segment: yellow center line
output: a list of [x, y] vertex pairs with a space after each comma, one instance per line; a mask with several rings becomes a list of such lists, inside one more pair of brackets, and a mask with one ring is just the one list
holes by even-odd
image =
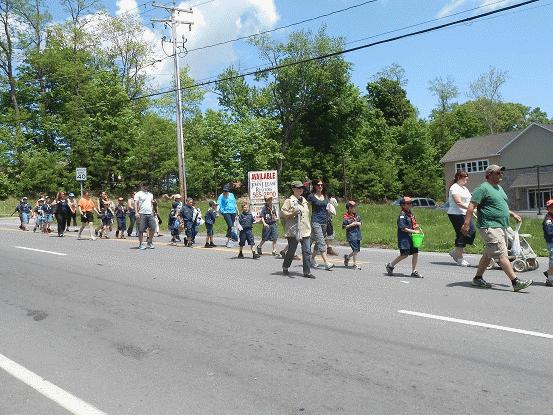
[[[234, 248], [219, 247], [209, 248], [205, 248], [201, 246], [196, 246], [191, 249], [197, 250], [214, 251], [228, 253], [238, 253], [238, 247]], [[138, 243], [138, 239], [130, 239], [126, 238], [122, 239], [118, 238], [110, 238], [108, 239], [97, 237], [97, 240], [123, 242], [134, 244]], [[183, 243], [177, 244], [176, 246], [166, 242], [159, 242], [157, 245], [165, 247], [182, 248], [186, 248]], [[327, 257], [327, 261], [334, 264], [343, 264], [343, 259], [332, 259]], [[4, 231], [23, 232], [19, 229], [6, 228], [0, 227], [0, 230]], [[65, 233], [63, 237], [77, 238], [76, 232], [74, 236], [72, 233]], [[357, 265], [368, 264], [369, 262], [365, 261], [361, 261], [357, 260]], [[272, 256], [272, 253], [264, 253], [263, 256]], [[83, 240], [89, 240], [89, 236], [83, 238]], [[31, 231], [25, 231], [27, 232], [34, 233]], [[246, 252], [250, 252], [249, 250]]]

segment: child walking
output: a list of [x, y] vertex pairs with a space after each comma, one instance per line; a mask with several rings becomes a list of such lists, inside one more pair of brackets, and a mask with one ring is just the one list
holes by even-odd
[[260, 243], [257, 247], [257, 253], [262, 256], [262, 248], [263, 244], [267, 241], [272, 241], [272, 255], [277, 256], [276, 246], [278, 238], [278, 229], [277, 225], [278, 215], [276, 210], [273, 204], [273, 196], [265, 196], [265, 204], [261, 210], [260, 215], [263, 226], [262, 233], [262, 239]]
[[357, 204], [353, 201], [346, 202], [346, 208], [347, 212], [344, 214], [343, 219], [342, 228], [346, 230], [346, 236], [352, 251], [350, 254], [344, 255], [344, 265], [348, 268], [350, 259], [353, 259], [353, 263], [352, 268], [358, 270], [362, 269], [357, 264], [357, 256], [360, 251], [361, 241], [361, 220], [357, 212]]
[[253, 224], [255, 223], [255, 219], [250, 211], [248, 202], [245, 202], [241, 204], [242, 210], [238, 218], [238, 222], [241, 228], [239, 235], [239, 251], [238, 258], [244, 259], [243, 248], [247, 242], [251, 248], [253, 259], [257, 259], [261, 257], [254, 249], [255, 244], [253, 232]]
[[213, 236], [214, 232], [213, 229], [215, 221], [218, 215], [217, 208], [217, 203], [212, 200], [209, 203], [209, 208], [205, 215], [206, 235], [206, 239], [205, 248], [211, 248], [216, 246], [213, 241]]
[[20, 229], [26, 232], [29, 222], [30, 216], [32, 212], [32, 206], [28, 202], [28, 197], [23, 197], [20, 202], [16, 207], [12, 215], [17, 212], [19, 214], [20, 222]]
[[545, 285], [549, 287], [553, 287], [553, 199], [551, 199], [546, 202], [547, 212], [544, 218], [543, 222], [543, 226], [544, 238], [546, 242], [548, 248], [549, 254], [549, 263], [548, 270], [543, 273], [546, 278]]
[[33, 211], [34, 221], [35, 221], [34, 225], [33, 232], [36, 232], [39, 227], [41, 231], [43, 230], [44, 222], [44, 214], [42, 208], [42, 207], [44, 203], [44, 199], [40, 198], [37, 202], [37, 206], [34, 207]]
[[183, 222], [186, 237], [184, 241], [184, 245], [188, 247], [192, 247], [193, 243], [194, 222], [194, 208], [193, 204], [194, 202], [192, 198], [188, 198], [186, 201], [186, 204], [183, 205], [180, 211], [180, 216]]
[[127, 208], [125, 205], [125, 201], [123, 197], [119, 197], [117, 206], [115, 208], [115, 215], [117, 222], [116, 238], [122, 239], [126, 239], [125, 232], [126, 234], [126, 222]]
[[99, 236], [100, 238], [104, 237], [105, 239], [109, 239], [109, 235], [113, 221], [114, 214], [111, 201], [105, 201], [100, 211], [100, 216], [102, 225], [101, 230]]
[[175, 246], [177, 241], [180, 241], [180, 224], [179, 215], [181, 204], [180, 202], [175, 200], [172, 204], [172, 208], [168, 216], [168, 228], [171, 234], [171, 240], [170, 245]]
[[51, 231], [51, 226], [53, 219], [53, 208], [51, 204], [51, 197], [47, 196], [42, 206], [43, 218], [43, 233], [50, 233]]
[[403, 197], [400, 201], [401, 211], [397, 221], [398, 232], [397, 230], [398, 246], [401, 254], [391, 262], [386, 264], [386, 271], [389, 276], [393, 276], [394, 267], [401, 261], [412, 255], [412, 268], [411, 277], [418, 278], [423, 278], [416, 269], [418, 258], [418, 248], [414, 247], [410, 234], [419, 233], [420, 231], [415, 217], [411, 211], [412, 201], [410, 197]]

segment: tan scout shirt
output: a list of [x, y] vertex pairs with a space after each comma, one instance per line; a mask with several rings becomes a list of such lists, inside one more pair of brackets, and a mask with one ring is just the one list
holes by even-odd
[[296, 213], [297, 208], [301, 211], [300, 232], [300, 238], [310, 237], [311, 233], [309, 203], [305, 198], [301, 197], [298, 199], [292, 194], [283, 204], [281, 211], [284, 221], [285, 237], [290, 238], [298, 236], [298, 219]]

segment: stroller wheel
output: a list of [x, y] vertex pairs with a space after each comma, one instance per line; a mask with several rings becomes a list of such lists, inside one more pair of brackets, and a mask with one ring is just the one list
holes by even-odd
[[489, 270], [493, 269], [496, 265], [496, 264], [495, 260], [491, 259], [490, 262], [486, 268], [488, 270]]
[[518, 259], [516, 260], [514, 260], [512, 264], [514, 271], [519, 272], [524, 272], [527, 270], [527, 266], [525, 261]]

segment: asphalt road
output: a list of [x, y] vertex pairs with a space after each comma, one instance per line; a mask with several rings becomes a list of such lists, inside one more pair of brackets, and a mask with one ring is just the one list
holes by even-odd
[[[499, 271], [490, 271], [486, 278], [495, 285], [490, 291], [470, 287], [474, 269], [456, 267], [445, 254], [422, 253], [419, 268], [425, 279], [410, 279], [408, 263], [398, 265], [394, 278], [384, 275], [384, 264], [397, 254], [393, 251], [369, 249], [361, 251], [362, 271], [337, 266], [334, 272], [314, 270], [317, 280], [302, 279], [300, 262], [294, 262], [295, 279], [281, 275], [281, 261], [266, 255], [259, 260], [235, 258], [237, 250], [170, 247], [166, 238], [158, 238], [155, 250], [138, 251], [136, 239], [118, 240], [77, 241], [74, 233], [64, 238], [18, 231], [15, 222], [4, 218], [0, 224], [0, 356], [10, 360], [106, 414], [549, 414], [553, 412], [553, 289], [544, 286], [540, 271], [523, 274], [539, 281], [523, 293], [513, 293], [506, 277]], [[59, 404], [2, 368], [0, 372], [0, 414], [67, 414], [62, 397]], [[402, 310], [466, 320], [469, 324], [398, 313]], [[478, 327], [474, 323], [488, 323], [504, 329]], [[21, 248], [44, 250], [67, 255], [25, 250]], [[507, 329], [523, 329], [534, 333], [518, 333]], [[72, 413], [93, 414], [76, 408]]]

